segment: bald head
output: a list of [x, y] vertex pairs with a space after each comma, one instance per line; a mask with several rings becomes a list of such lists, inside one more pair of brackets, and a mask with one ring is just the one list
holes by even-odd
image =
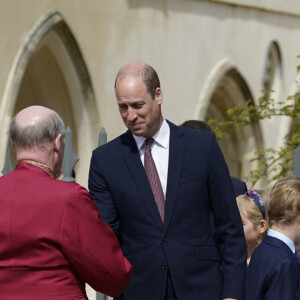
[[54, 111], [42, 106], [31, 106], [22, 110], [17, 114], [15, 118], [16, 120], [16, 124], [22, 128], [33, 126], [36, 126], [48, 119], [50, 115], [55, 113]]
[[56, 112], [48, 108], [41, 106], [30, 106], [20, 111], [12, 120], [10, 124], [9, 133], [11, 142], [15, 145], [24, 148], [29, 148], [38, 145], [42, 144], [48, 141], [53, 141], [61, 132], [64, 136], [64, 124], [62, 120]]
[[137, 77], [142, 77], [144, 70], [147, 66], [146, 64], [138, 62], [134, 62], [126, 65], [121, 68], [117, 75], [117, 80], [119, 79], [121, 80], [126, 77], [128, 76]]
[[129, 77], [138, 78], [142, 78], [143, 81], [146, 87], [148, 92], [152, 97], [152, 99], [154, 99], [157, 87], [158, 88], [160, 88], [160, 81], [158, 76], [157, 73], [153, 67], [147, 64], [139, 62], [135, 62], [128, 64], [121, 68], [116, 77], [115, 83], [115, 87], [116, 91], [117, 89], [118, 82], [124, 79]]

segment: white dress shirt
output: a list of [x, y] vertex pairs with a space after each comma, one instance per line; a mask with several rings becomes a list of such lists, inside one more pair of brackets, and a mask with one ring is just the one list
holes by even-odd
[[[151, 147], [151, 153], [157, 169], [161, 183], [165, 199], [166, 199], [167, 179], [168, 173], [169, 151], [170, 129], [168, 124], [164, 118], [163, 124], [158, 132], [152, 137], [154, 141]], [[142, 163], [144, 164], [144, 153], [145, 149], [144, 142], [146, 138], [141, 136], [137, 136], [133, 134], [134, 139], [135, 139]]]

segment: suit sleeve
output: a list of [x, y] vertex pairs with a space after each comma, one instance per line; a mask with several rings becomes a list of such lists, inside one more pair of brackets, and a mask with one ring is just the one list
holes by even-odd
[[132, 268], [130, 264], [123, 255], [118, 241], [112, 229], [100, 219], [98, 210], [89, 193], [84, 188], [77, 186], [74, 191], [70, 194], [64, 210], [62, 221], [60, 238], [63, 251], [80, 276], [82, 280], [86, 282], [94, 289], [113, 297], [120, 295], [125, 289], [130, 281]]
[[118, 238], [120, 237], [118, 230], [119, 227], [118, 214], [113, 201], [112, 197], [111, 192], [100, 170], [102, 171], [100, 158], [102, 156], [98, 154], [94, 150], [92, 156], [90, 165], [89, 176], [88, 187], [93, 199], [97, 206], [100, 212], [100, 216], [114, 231]]
[[211, 161], [209, 175], [209, 191], [211, 200], [212, 212], [214, 217], [217, 239], [219, 243], [218, 246], [221, 258], [224, 285], [223, 290], [223, 298], [228, 298], [243, 299], [246, 268], [246, 256], [247, 258], [246, 246], [241, 219], [237, 206], [233, 188], [229, 174], [228, 168], [224, 159], [221, 150], [214, 139], [211, 143], [211, 147], [210, 151], [211, 155]]

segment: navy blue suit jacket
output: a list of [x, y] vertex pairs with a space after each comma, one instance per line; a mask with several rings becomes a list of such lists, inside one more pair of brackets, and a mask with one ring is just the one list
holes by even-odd
[[245, 300], [300, 300], [300, 270], [298, 262], [295, 255], [285, 243], [276, 238], [266, 235], [254, 251], [247, 271], [245, 296]]
[[[117, 138], [93, 151], [89, 177], [89, 189], [100, 211], [101, 218], [111, 226], [119, 238], [124, 254], [134, 267], [132, 279], [124, 295], [117, 299], [144, 300], [164, 300], [165, 295], [168, 269], [178, 298], [188, 300], [202, 299], [217, 300], [227, 297], [243, 299], [246, 265], [246, 248], [243, 230], [227, 166], [220, 150], [213, 136], [208, 132], [180, 127], [170, 123], [170, 143], [165, 215], [165, 222], [161, 221], [149, 183], [142, 164], [134, 138], [129, 131]], [[215, 221], [216, 232], [219, 237], [220, 245], [216, 246], [209, 224], [209, 211], [212, 211]]]
[[234, 177], [231, 177], [231, 181], [233, 186], [234, 192], [236, 197], [240, 195], [245, 194], [246, 190], [247, 192], [247, 187], [245, 182], [238, 179]]

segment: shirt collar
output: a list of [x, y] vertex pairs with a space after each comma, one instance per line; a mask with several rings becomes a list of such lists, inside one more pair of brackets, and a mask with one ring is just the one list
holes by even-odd
[[[169, 125], [164, 118], [163, 123], [159, 131], [152, 137], [155, 141], [157, 144], [166, 149], [167, 149], [169, 145], [170, 129]], [[132, 134], [135, 140], [138, 149], [139, 151], [142, 147], [146, 138], [142, 136], [137, 136], [133, 134]]]
[[269, 229], [267, 234], [270, 236], [277, 238], [284, 242], [291, 250], [294, 254], [295, 252], [295, 245], [293, 241], [285, 235], [275, 230]]

